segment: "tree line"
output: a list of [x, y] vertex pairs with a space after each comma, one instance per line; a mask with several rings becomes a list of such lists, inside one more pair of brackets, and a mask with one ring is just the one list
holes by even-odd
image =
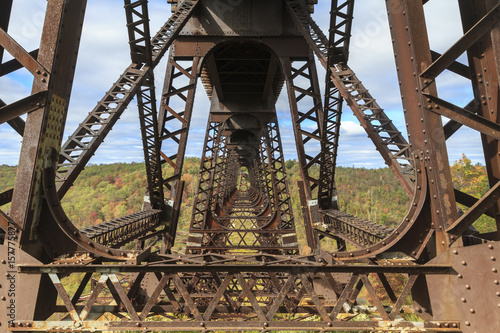
[[[86, 167], [62, 200], [62, 205], [68, 216], [78, 228], [82, 228], [133, 213], [141, 210], [146, 188], [146, 180], [144, 163], [117, 163], [113, 164], [90, 165]], [[348, 213], [386, 226], [395, 227], [405, 215], [409, 205], [409, 200], [404, 191], [388, 168], [371, 169], [348, 167], [336, 167], [336, 182], [340, 209]], [[460, 159], [451, 166], [454, 187], [478, 198], [489, 189], [485, 167], [479, 164], [473, 164], [465, 155]], [[179, 231], [188, 231], [193, 200], [196, 193], [200, 158], [185, 158], [182, 180], [185, 181], [182, 210], [179, 222]], [[297, 183], [300, 179], [299, 163], [295, 160], [289, 160], [285, 162], [293, 210], [299, 234], [301, 227], [301, 208]], [[13, 166], [0, 165], [0, 192], [13, 187], [17, 168]], [[474, 225], [481, 233], [495, 230], [493, 219], [483, 216]], [[319, 168], [313, 168], [311, 172], [313, 177], [319, 173]], [[6, 212], [10, 205], [4, 205], [1, 209]], [[461, 206], [464, 211], [468, 208]]]

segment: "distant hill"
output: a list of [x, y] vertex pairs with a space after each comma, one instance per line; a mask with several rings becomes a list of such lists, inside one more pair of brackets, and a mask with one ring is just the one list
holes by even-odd
[[[146, 180], [143, 163], [94, 165], [87, 166], [63, 199], [63, 207], [69, 217], [77, 227], [81, 228], [135, 212], [141, 209], [146, 186]], [[347, 167], [338, 167], [336, 173], [340, 209], [348, 213], [381, 224], [393, 227], [399, 223], [406, 213], [410, 201], [388, 168], [370, 169]], [[453, 164], [452, 170], [455, 186], [477, 197], [486, 192], [488, 188], [486, 173], [483, 166], [473, 164], [464, 156]], [[198, 179], [199, 158], [186, 158], [184, 165], [184, 173], [182, 179], [186, 182], [183, 200], [184, 204], [179, 223], [179, 229], [186, 231], [189, 227], [191, 210]], [[301, 221], [301, 211], [297, 185], [300, 175], [298, 161], [288, 159], [286, 166], [292, 199], [292, 207], [297, 221]], [[16, 167], [1, 165], [0, 170], [0, 192], [13, 187], [15, 178]], [[492, 219], [483, 216], [475, 225], [480, 231], [485, 232], [492, 230]], [[317, 168], [312, 170], [313, 176], [320, 172]], [[0, 208], [6, 212], [9, 205]], [[302, 227], [299, 222], [296, 227], [301, 231]]]

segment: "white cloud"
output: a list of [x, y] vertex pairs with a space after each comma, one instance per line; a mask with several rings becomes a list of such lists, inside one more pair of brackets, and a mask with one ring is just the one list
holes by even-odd
[[[65, 138], [70, 134], [94, 107], [130, 62], [122, 0], [109, 0], [105, 1], [88, 1], [87, 11], [65, 134]], [[399, 129], [405, 132], [405, 123], [401, 109], [401, 102], [384, 2], [364, 0], [356, 2], [350, 58], [350, 65]], [[136, 106], [133, 102], [98, 150], [90, 163], [103, 163], [119, 161], [139, 161], [143, 159]], [[338, 165], [375, 167], [384, 166], [383, 161], [347, 106], [345, 104], [341, 132], [341, 142], [338, 160]], [[452, 0], [431, 1], [425, 6], [431, 47], [442, 53], [455, 42], [462, 34], [456, 1]], [[18, 0], [14, 2], [13, 16], [9, 30], [28, 51], [38, 47], [43, 19], [45, 2], [30, 0]], [[204, 139], [209, 107], [209, 102], [200, 81], [198, 83], [187, 151], [187, 156], [200, 156]], [[1, 98], [9, 103], [27, 96], [30, 92], [32, 80], [30, 75], [26, 71], [0, 78]], [[439, 81], [439, 94], [458, 105], [465, 105], [472, 98], [468, 82], [446, 72]], [[286, 158], [295, 158], [296, 155], [286, 90], [284, 87], [276, 106], [278, 113]], [[17, 164], [21, 137], [3, 123], [0, 127], [0, 164]], [[479, 139], [471, 143], [468, 137], [472, 130], [460, 130], [448, 143], [451, 163], [465, 151], [474, 158], [480, 155]], [[170, 5], [163, 0], [149, 0], [152, 35], [159, 28], [170, 14]], [[330, 1], [320, 1], [313, 16], [324, 32], [328, 32]], [[155, 71], [158, 97], [161, 92], [165, 67], [165, 58]], [[323, 83], [324, 71], [318, 65], [319, 81]]]

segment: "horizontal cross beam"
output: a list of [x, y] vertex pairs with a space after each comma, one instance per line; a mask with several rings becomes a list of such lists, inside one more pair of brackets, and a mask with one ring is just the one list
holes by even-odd
[[50, 265], [22, 264], [18, 265], [19, 271], [26, 274], [57, 273], [96, 272], [110, 273], [139, 272], [163, 272], [167, 271], [172, 273], [181, 272], [208, 272], [206, 271], [235, 273], [246, 272], [287, 272], [302, 273], [313, 272], [317, 273], [321, 272], [332, 273], [357, 273], [361, 274], [374, 273], [400, 273], [423, 274], [447, 274], [451, 273], [451, 266], [445, 265], [418, 265], [414, 264], [398, 265], [370, 265], [366, 264], [358, 265], [337, 264], [329, 265], [324, 265], [319, 263], [306, 265], [306, 264], [299, 265], [275, 264], [269, 262], [254, 264], [210, 264], [208, 261], [203, 264], [156, 264], [153, 266], [139, 266], [131, 264], [113, 265], [84, 265], [80, 264], [56, 265]]

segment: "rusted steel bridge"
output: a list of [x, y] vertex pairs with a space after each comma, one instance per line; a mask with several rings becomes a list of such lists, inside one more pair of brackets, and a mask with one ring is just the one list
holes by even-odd
[[[2, 234], [0, 331], [5, 332], [184, 331], [260, 331], [301, 330], [314, 331], [361, 330], [368, 331], [497, 332], [500, 328], [500, 252], [498, 227], [500, 223], [500, 89], [500, 3], [496, 0], [458, 0], [464, 35], [441, 55], [429, 49], [428, 35], [441, 32], [427, 31], [424, 12], [427, 0], [386, 0], [407, 135], [397, 128], [348, 64], [354, 0], [331, 0], [330, 28], [326, 36], [311, 17], [316, 0], [171, 0], [172, 14], [155, 35], [150, 31], [147, 0], [124, 0], [130, 48], [131, 63], [66, 141], [62, 142], [86, 5], [86, 0], [48, 0], [40, 47], [29, 53], [7, 33], [13, 0], [0, 1], [0, 76], [25, 67], [34, 77], [31, 95], [8, 105], [0, 101], [0, 122], [13, 127], [23, 137], [15, 187], [0, 194], [1, 205], [11, 202], [10, 211], [0, 212]], [[147, 177], [146, 199], [140, 212], [78, 231], [62, 209], [60, 201], [133, 99], [137, 101]], [[412, 201], [406, 216], [393, 230], [342, 212], [337, 200], [335, 175], [342, 109], [347, 104]], [[201, 157], [200, 172], [185, 254], [173, 254], [183, 190], [182, 171], [198, 80], [210, 98], [209, 118]], [[490, 189], [479, 199], [453, 188], [445, 141], [464, 125], [480, 132]], [[299, 184], [303, 221], [294, 220], [275, 103], [282, 89], [287, 90], [302, 180]], [[436, 80], [446, 70], [470, 80], [475, 97], [467, 106], [457, 105], [438, 97]], [[495, 219], [498, 231], [482, 235], [470, 227], [483, 213]], [[162, 96], [155, 96], [155, 68], [164, 57], [167, 63]], [[372, 314], [363, 321], [349, 321], [361, 311], [357, 301], [361, 292], [366, 296]], [[308, 245], [299, 250], [296, 224], [304, 225]], [[335, 240], [337, 252], [324, 251], [319, 240], [326, 237]], [[326, 80], [318, 78], [316, 59], [326, 70]], [[79, 284], [71, 293], [64, 278], [69, 276]], [[401, 286], [397, 289], [390, 276], [398, 276]], [[468, 64], [456, 61], [465, 52]], [[5, 51], [14, 59], [2, 62]], [[465, 214], [456, 204], [469, 207]], [[319, 91], [324, 81], [325, 95]], [[319, 177], [311, 170], [319, 167]]]

